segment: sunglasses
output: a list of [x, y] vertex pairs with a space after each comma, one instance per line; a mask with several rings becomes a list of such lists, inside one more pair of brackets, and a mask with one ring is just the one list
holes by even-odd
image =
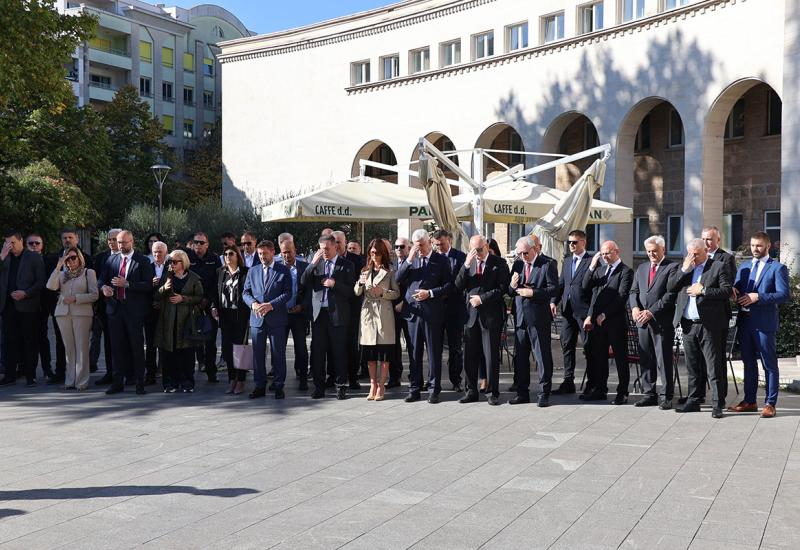
[[194, 243], [196, 245], [205, 245], [209, 243], [206, 241], [199, 241], [195, 240]]
[[42, 241], [29, 241], [26, 243], [30, 246], [37, 246], [42, 245]]
[[580, 242], [578, 241], [571, 240], [567, 242], [569, 243], [567, 244], [572, 245], [576, 245]]
[[171, 263], [174, 264], [178, 263], [179, 264], [183, 264], [182, 260], [178, 259], [171, 259]]
[[224, 253], [224, 256], [229, 257], [235, 257], [236, 255], [237, 254], [231, 251], [228, 251]]
[[74, 256], [69, 256], [65, 258], [65, 262], [69, 262], [78, 259], [77, 256], [72, 255]]
[[251, 241], [243, 241], [239, 244], [242, 246], [252, 246], [253, 244], [253, 242]]
[[394, 245], [394, 248], [397, 249], [402, 249], [406, 248], [406, 245], [402, 244], [400, 245]]

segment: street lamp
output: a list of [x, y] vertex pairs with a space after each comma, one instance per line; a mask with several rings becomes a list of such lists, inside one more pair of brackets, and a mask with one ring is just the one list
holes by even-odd
[[157, 164], [150, 167], [153, 173], [159, 192], [158, 215], [157, 231], [160, 234], [162, 230], [162, 195], [163, 185], [166, 179], [167, 175], [171, 168], [169, 166], [161, 164]]

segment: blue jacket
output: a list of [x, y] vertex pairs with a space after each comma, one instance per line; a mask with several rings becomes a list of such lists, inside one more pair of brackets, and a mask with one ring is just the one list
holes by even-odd
[[[758, 302], [749, 306], [749, 313], [740, 313], [738, 323], [742, 328], [753, 328], [765, 332], [777, 332], [779, 321], [778, 305], [789, 300], [790, 294], [789, 277], [787, 267], [776, 260], [771, 258], [767, 259], [757, 282], [751, 291], [759, 294]], [[734, 286], [740, 295], [746, 293], [751, 271], [752, 261], [745, 261], [740, 266], [736, 275]]]
[[[403, 316], [407, 319], [413, 319], [415, 315], [421, 317], [430, 323], [443, 323], [445, 319], [444, 305], [445, 299], [452, 291], [454, 283], [449, 260], [444, 256], [436, 252], [432, 252], [427, 267], [423, 269], [421, 259], [418, 254], [411, 265], [407, 260], [398, 265], [397, 279], [398, 285], [406, 285], [406, 291], [403, 309]], [[426, 300], [418, 302], [412, 298], [418, 289], [431, 290], [434, 296]]]
[[[270, 328], [285, 327], [288, 323], [288, 315], [286, 304], [292, 295], [292, 286], [291, 275], [287, 267], [281, 263], [274, 262], [265, 289], [263, 280], [265, 267], [261, 264], [255, 264], [248, 271], [243, 293], [243, 301], [251, 308], [250, 321], [250, 327], [261, 327], [265, 324]], [[274, 309], [261, 318], [252, 311], [252, 303], [267, 303], [272, 303]]]

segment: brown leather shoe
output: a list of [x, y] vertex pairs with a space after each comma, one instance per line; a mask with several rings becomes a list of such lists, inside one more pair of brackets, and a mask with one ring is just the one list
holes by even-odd
[[756, 403], [749, 403], [745, 401], [741, 401], [740, 403], [734, 406], [728, 407], [727, 411], [732, 412], [758, 412], [758, 407]]
[[769, 404], [766, 404], [762, 410], [761, 413], [761, 417], [764, 418], [772, 418], [776, 416], [776, 410], [774, 406]]

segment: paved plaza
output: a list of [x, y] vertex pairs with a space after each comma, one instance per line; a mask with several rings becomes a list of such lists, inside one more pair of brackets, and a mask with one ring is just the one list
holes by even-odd
[[[0, 389], [0, 549], [95, 548], [255, 549], [259, 548], [434, 549], [505, 548], [692, 548], [797, 548], [800, 519], [800, 396], [781, 394], [776, 419], [763, 420], [754, 414], [730, 415], [715, 421], [708, 410], [686, 415], [629, 405], [583, 404], [575, 396], [555, 397], [547, 410], [531, 405], [490, 407], [484, 402], [460, 406], [456, 393], [444, 391], [442, 404], [403, 403], [403, 391], [391, 391], [386, 402], [367, 402], [364, 391], [343, 402], [332, 398], [314, 401], [297, 391], [291, 378], [286, 401], [223, 395], [226, 384], [210, 385], [200, 381], [195, 395], [158, 393], [156, 386], [144, 398], [128, 393], [107, 398], [98, 388], [86, 393], [65, 393], [49, 387]], [[504, 364], [502, 387], [510, 385], [510, 374]]]

